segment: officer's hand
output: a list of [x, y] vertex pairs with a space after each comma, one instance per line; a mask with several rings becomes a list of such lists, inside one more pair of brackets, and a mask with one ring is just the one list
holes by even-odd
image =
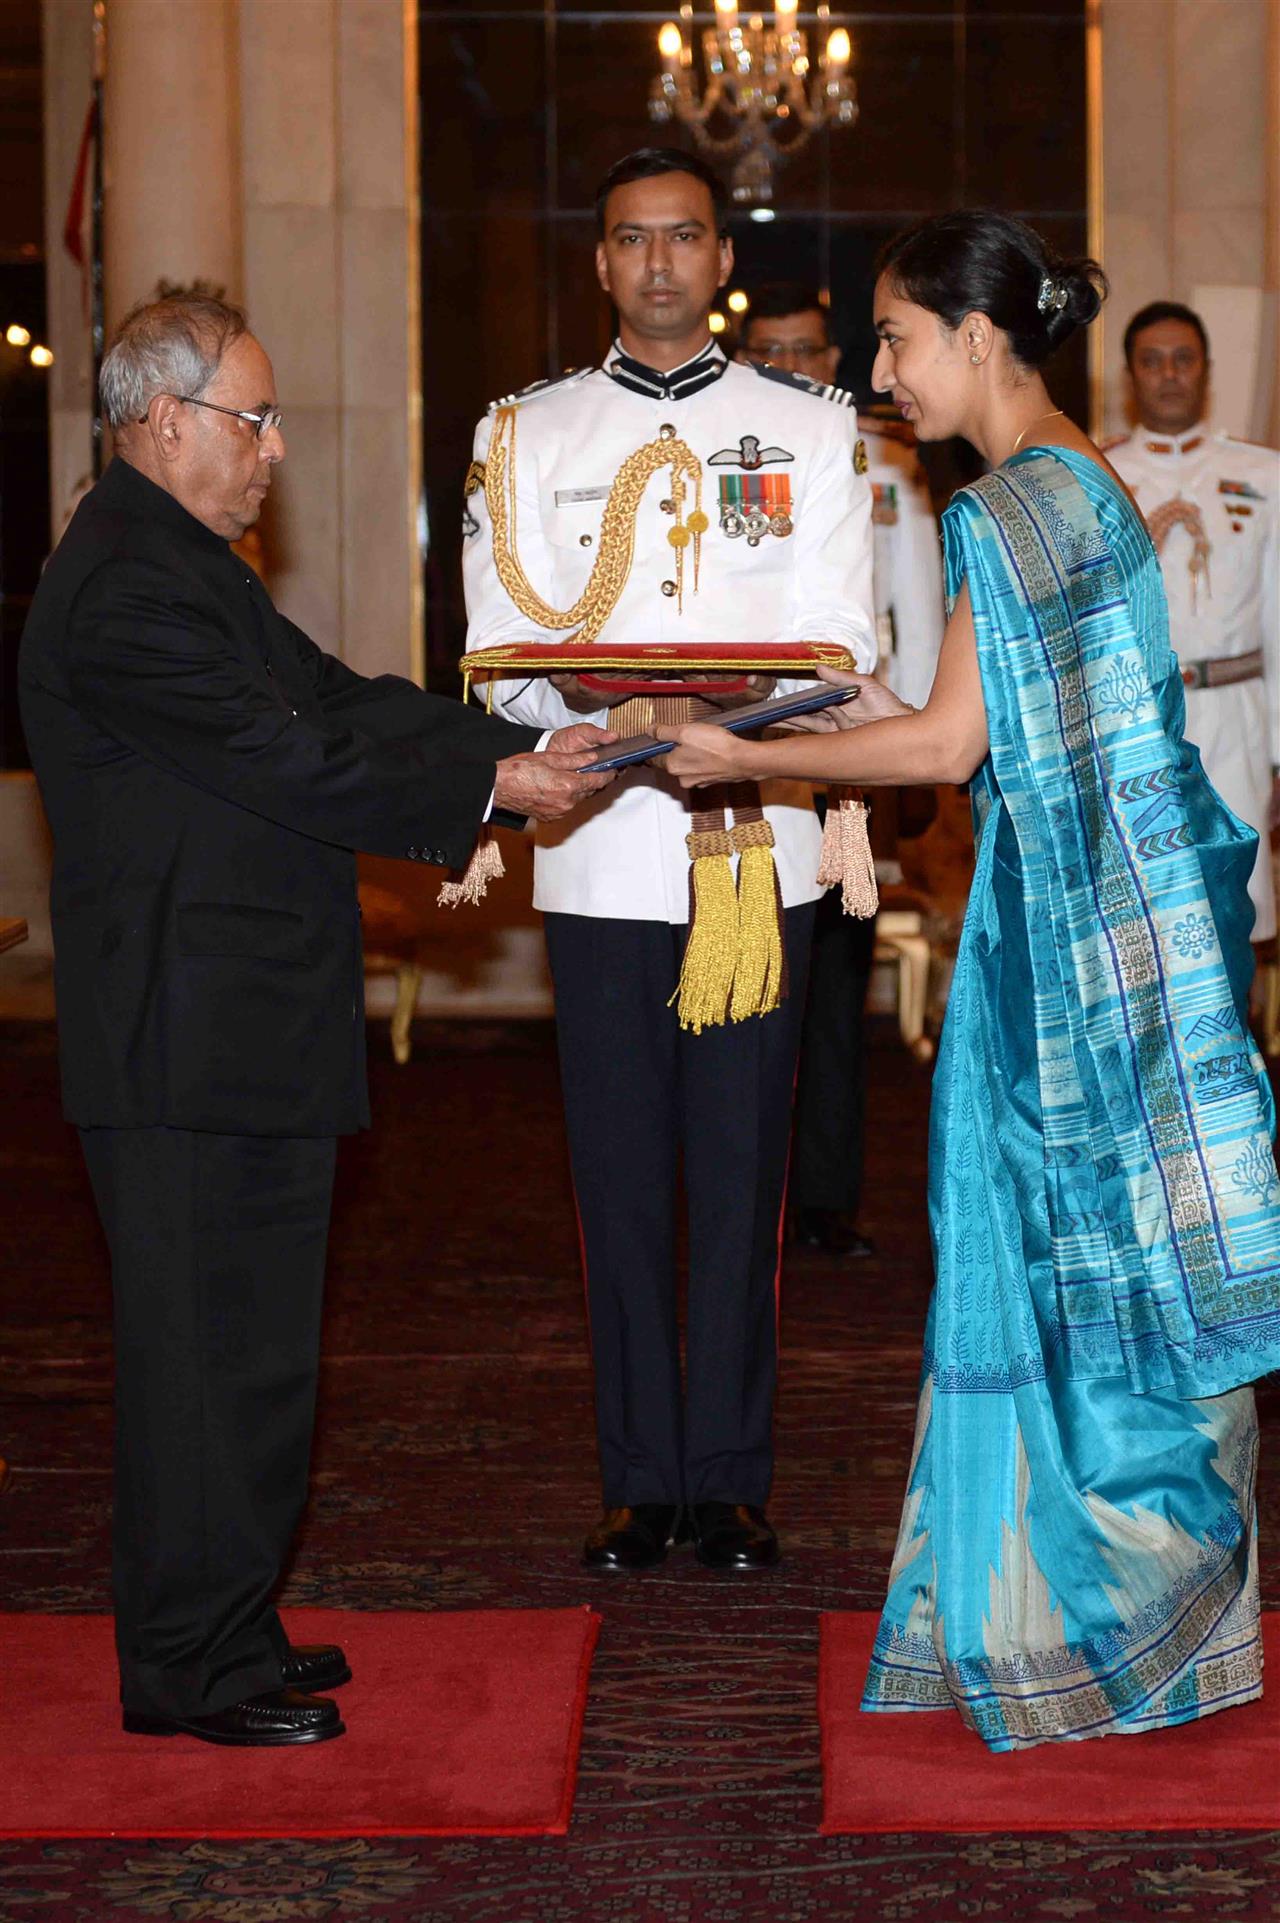
[[584, 714], [595, 713], [627, 698], [621, 695], [611, 700], [604, 697], [599, 693], [584, 689], [577, 675], [569, 672], [551, 674], [546, 678], [559, 694], [566, 707], [575, 712]]
[[[583, 748], [568, 753], [555, 751], [549, 746], [544, 752], [515, 755], [497, 763], [493, 806], [542, 821], [556, 821], [584, 800], [609, 785], [616, 778], [613, 772], [590, 776], [577, 772], [583, 760]], [[606, 738], [594, 730], [597, 740]]]
[[776, 686], [776, 677], [762, 674], [749, 677], [746, 689], [733, 692], [721, 692], [714, 681], [709, 681], [705, 685], [699, 684], [698, 697], [721, 711], [726, 711], [769, 698], [773, 693]]

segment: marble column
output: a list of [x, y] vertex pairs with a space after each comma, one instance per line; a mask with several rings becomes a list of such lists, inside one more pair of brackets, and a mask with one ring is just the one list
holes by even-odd
[[93, 41], [91, 8], [83, 0], [42, 0], [45, 177], [44, 184], [47, 317], [48, 339], [56, 358], [49, 372], [51, 525], [55, 534], [61, 529], [69, 500], [91, 471], [92, 370], [85, 284], [80, 270], [64, 248], [63, 232], [92, 84]]
[[1125, 390], [1120, 347], [1125, 321], [1140, 306], [1159, 297], [1186, 301], [1202, 310], [1214, 348], [1219, 416], [1233, 433], [1258, 435], [1265, 432], [1271, 389], [1262, 363], [1275, 352], [1267, 332], [1267, 288], [1276, 285], [1277, 167], [1279, 0], [1102, 0], [1102, 133], [1104, 262], [1113, 288], [1103, 322], [1107, 427], [1123, 427]]
[[187, 284], [199, 278], [237, 300], [243, 292], [237, 0], [108, 0], [104, 154], [105, 283], [108, 329], [135, 302], [152, 294], [160, 280]]
[[243, 99], [245, 291], [252, 324], [273, 359], [289, 448], [263, 522], [271, 591], [293, 620], [364, 673], [421, 671], [420, 569], [415, 524], [419, 431], [414, 8], [411, 0], [241, 0], [239, 33]]

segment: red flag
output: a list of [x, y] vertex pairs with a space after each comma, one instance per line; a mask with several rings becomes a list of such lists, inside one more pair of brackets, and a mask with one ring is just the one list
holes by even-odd
[[87, 272], [91, 249], [92, 193], [91, 188], [95, 131], [95, 111], [92, 99], [87, 110], [63, 228], [63, 239], [67, 252], [80, 268], [85, 280], [86, 301], [88, 288]]

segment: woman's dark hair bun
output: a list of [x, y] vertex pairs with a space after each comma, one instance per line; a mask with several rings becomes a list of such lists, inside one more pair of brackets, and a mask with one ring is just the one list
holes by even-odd
[[1089, 258], [1063, 259], [1030, 227], [1008, 215], [985, 209], [965, 209], [927, 218], [890, 241], [877, 260], [877, 273], [887, 273], [904, 298], [939, 315], [953, 329], [969, 312], [982, 311], [1008, 336], [1014, 357], [1029, 366], [1041, 366], [1070, 335], [1096, 318], [1107, 292], [1107, 280], [1099, 264]]
[[1081, 258], [1060, 263], [1055, 271], [1055, 279], [1068, 290], [1068, 301], [1063, 311], [1068, 320], [1070, 330], [1088, 325], [1098, 316], [1107, 292], [1107, 281], [1101, 267], [1091, 259]]

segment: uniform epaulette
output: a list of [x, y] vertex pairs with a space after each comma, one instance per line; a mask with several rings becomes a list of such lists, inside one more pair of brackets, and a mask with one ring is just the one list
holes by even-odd
[[500, 408], [522, 404], [533, 397], [543, 395], [584, 378], [594, 370], [588, 367], [565, 370], [560, 376], [543, 378], [522, 389], [494, 400], [488, 406], [487, 412], [491, 414]]
[[761, 376], [829, 401], [852, 408], [856, 406], [856, 399], [852, 392], [841, 387], [820, 383], [805, 375], [789, 371], [772, 365], [752, 362], [755, 372]]
[[1132, 437], [1127, 433], [1121, 432], [1104, 437], [1102, 441], [1098, 443], [1099, 451], [1106, 453], [1128, 441]]

